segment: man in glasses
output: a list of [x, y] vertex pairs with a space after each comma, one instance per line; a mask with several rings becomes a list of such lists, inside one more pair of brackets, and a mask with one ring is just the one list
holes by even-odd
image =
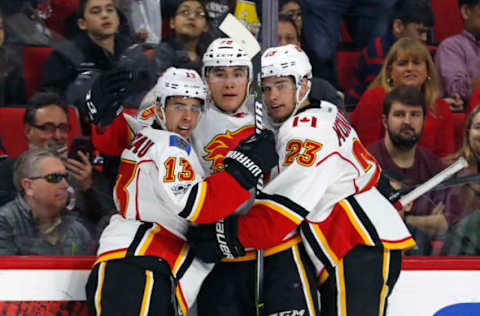
[[67, 202], [69, 185], [66, 180], [67, 172], [60, 156], [55, 152], [42, 149], [31, 149], [20, 156], [15, 163], [14, 181], [15, 187], [19, 193], [16, 198], [0, 208], [0, 255], [92, 255], [93, 242], [88, 231], [76, 216], [65, 210]]
[[[55, 93], [47, 92], [40, 92], [33, 96], [25, 112], [24, 119], [24, 132], [30, 149], [46, 149], [54, 151], [60, 154], [65, 167], [69, 175], [69, 182], [72, 186], [72, 197], [75, 196], [77, 209], [92, 225], [92, 229], [102, 216], [114, 207], [110, 193], [100, 193], [108, 189], [99, 186], [103, 181], [100, 174], [94, 171], [86, 153], [78, 151], [79, 160], [67, 158], [68, 144], [68, 139], [70, 128], [68, 121], [68, 108], [61, 104], [59, 97]], [[0, 167], [0, 205], [12, 200], [16, 194], [13, 182], [13, 165], [16, 159], [11, 159], [2, 163]]]

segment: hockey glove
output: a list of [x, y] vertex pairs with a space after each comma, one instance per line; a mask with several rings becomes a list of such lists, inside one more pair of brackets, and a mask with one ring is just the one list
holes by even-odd
[[382, 171], [380, 175], [380, 177], [377, 186], [378, 191], [393, 204], [394, 204], [399, 200], [402, 195], [401, 191], [394, 188], [393, 187], [390, 182], [390, 178]]
[[275, 138], [273, 132], [269, 130], [264, 130], [259, 134], [253, 134], [248, 138], [240, 142], [235, 149], [227, 153], [224, 160], [225, 170], [231, 174], [242, 186], [248, 190], [255, 186], [262, 173], [270, 171], [278, 162], [279, 158], [275, 148]]
[[99, 124], [103, 126], [110, 124], [121, 111], [121, 105], [127, 95], [128, 89], [133, 79], [132, 73], [122, 68], [116, 68], [105, 72], [96, 78], [86, 96], [86, 105], [87, 111], [91, 120], [94, 124]]
[[193, 248], [195, 255], [205, 262], [210, 263], [214, 263], [218, 262], [223, 258], [233, 258], [245, 255], [245, 251], [237, 237], [238, 235], [238, 221], [237, 217], [231, 216], [212, 224], [193, 226], [189, 227], [187, 234], [187, 240], [190, 246]]

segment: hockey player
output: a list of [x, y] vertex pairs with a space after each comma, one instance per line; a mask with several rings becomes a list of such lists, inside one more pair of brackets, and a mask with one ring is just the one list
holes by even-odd
[[[277, 130], [277, 151], [280, 157], [278, 172], [266, 186], [247, 215], [238, 218], [238, 239], [244, 247], [268, 248], [289, 236], [299, 227], [304, 244], [317, 272], [320, 284], [322, 315], [331, 316], [373, 316], [384, 315], [388, 298], [400, 273], [401, 261], [401, 250], [408, 249], [415, 244], [393, 205], [377, 191], [376, 186], [380, 173], [380, 168], [376, 161], [366, 150], [346, 118], [330, 103], [309, 98], [311, 71], [311, 66], [307, 56], [301, 49], [293, 45], [267, 49], [262, 56], [262, 83], [265, 101], [271, 123]], [[201, 246], [203, 253], [208, 253], [205, 239]]]
[[[184, 316], [195, 299], [201, 284], [214, 265], [197, 260], [184, 239], [188, 223], [213, 223], [232, 213], [252, 195], [247, 191], [253, 188], [263, 170], [271, 169], [277, 163], [272, 133], [265, 132], [238, 145], [235, 152], [241, 152], [242, 160], [230, 159], [224, 171], [202, 180], [203, 172], [197, 157], [188, 140], [204, 107], [206, 89], [199, 75], [193, 70], [169, 68], [158, 81], [154, 89], [157, 101], [154, 109], [156, 120], [152, 127], [142, 126], [129, 118], [136, 134], [133, 140], [122, 153], [119, 173], [114, 191], [118, 214], [113, 216], [102, 234], [95, 264], [86, 286], [88, 302], [93, 315], [177, 315], [175, 300]], [[230, 250], [225, 245], [223, 254], [227, 255]]]
[[[201, 162], [206, 172], [211, 174], [224, 170], [223, 160], [225, 155], [243, 139], [255, 132], [253, 109], [253, 98], [249, 92], [253, 76], [251, 60], [245, 50], [236, 42], [229, 38], [220, 38], [211, 43], [203, 57], [203, 67], [202, 74], [208, 86], [210, 93], [205, 115], [203, 115], [193, 136], [194, 149], [201, 155]], [[266, 276], [265, 305], [265, 314], [285, 313], [303, 315], [316, 315], [317, 306], [313, 270], [307, 258], [298, 234], [292, 234], [264, 251]], [[202, 286], [198, 301], [198, 315], [232, 315], [255, 315], [255, 249], [247, 249], [247, 255], [234, 259], [223, 259], [224, 263], [217, 264]]]

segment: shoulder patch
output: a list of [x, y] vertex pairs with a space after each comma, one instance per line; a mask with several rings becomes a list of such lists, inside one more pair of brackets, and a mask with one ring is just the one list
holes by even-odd
[[170, 146], [176, 147], [179, 148], [190, 154], [191, 149], [191, 145], [182, 138], [179, 136], [175, 135], [171, 135], [170, 138]]
[[311, 115], [306, 115], [306, 116], [299, 117], [301, 116], [297, 116], [294, 118], [292, 126], [294, 127], [301, 126], [310, 126], [314, 128], [317, 126], [317, 119], [315, 116]]

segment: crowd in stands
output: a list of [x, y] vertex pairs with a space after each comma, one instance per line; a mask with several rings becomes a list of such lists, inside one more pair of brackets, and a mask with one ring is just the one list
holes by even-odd
[[[127, 72], [133, 74], [122, 89], [126, 95], [123, 112], [136, 113], [142, 102], [148, 104], [148, 92], [167, 67], [189, 68], [201, 73], [202, 57], [213, 40], [224, 35], [217, 27], [227, 13], [234, 13], [241, 0], [18, 0], [0, 2], [0, 115], [8, 115], [1, 108], [22, 108], [25, 117], [0, 128], [0, 181], [0, 255], [82, 255], [95, 253], [95, 243], [115, 208], [112, 196], [121, 151], [131, 138], [131, 132], [118, 120], [107, 126], [92, 124], [85, 110], [84, 100], [95, 79], [101, 76], [117, 79]], [[296, 44], [307, 52], [313, 67], [312, 96], [330, 100], [345, 111], [363, 143], [378, 161], [393, 185], [402, 188], [422, 183], [446, 167], [462, 154], [468, 158], [470, 166], [455, 177], [473, 176], [479, 173], [477, 162], [480, 158], [480, 8], [479, 0], [278, 0], [278, 45]], [[480, 255], [480, 185], [475, 178], [473, 182], [427, 194], [402, 211], [402, 215], [417, 240], [417, 247], [409, 255]], [[434, 9], [447, 2], [458, 11], [458, 22], [464, 29], [450, 30], [449, 37], [437, 38], [435, 29], [448, 23]], [[6, 129], [14, 130], [21, 144], [26, 138], [28, 146], [21, 155], [13, 154], [12, 139], [6, 140]], [[71, 108], [76, 112], [80, 133], [72, 135]], [[351, 51], [348, 70], [338, 52]], [[255, 5], [261, 21], [262, 1], [249, 1]], [[33, 71], [35, 76], [25, 76]]]

